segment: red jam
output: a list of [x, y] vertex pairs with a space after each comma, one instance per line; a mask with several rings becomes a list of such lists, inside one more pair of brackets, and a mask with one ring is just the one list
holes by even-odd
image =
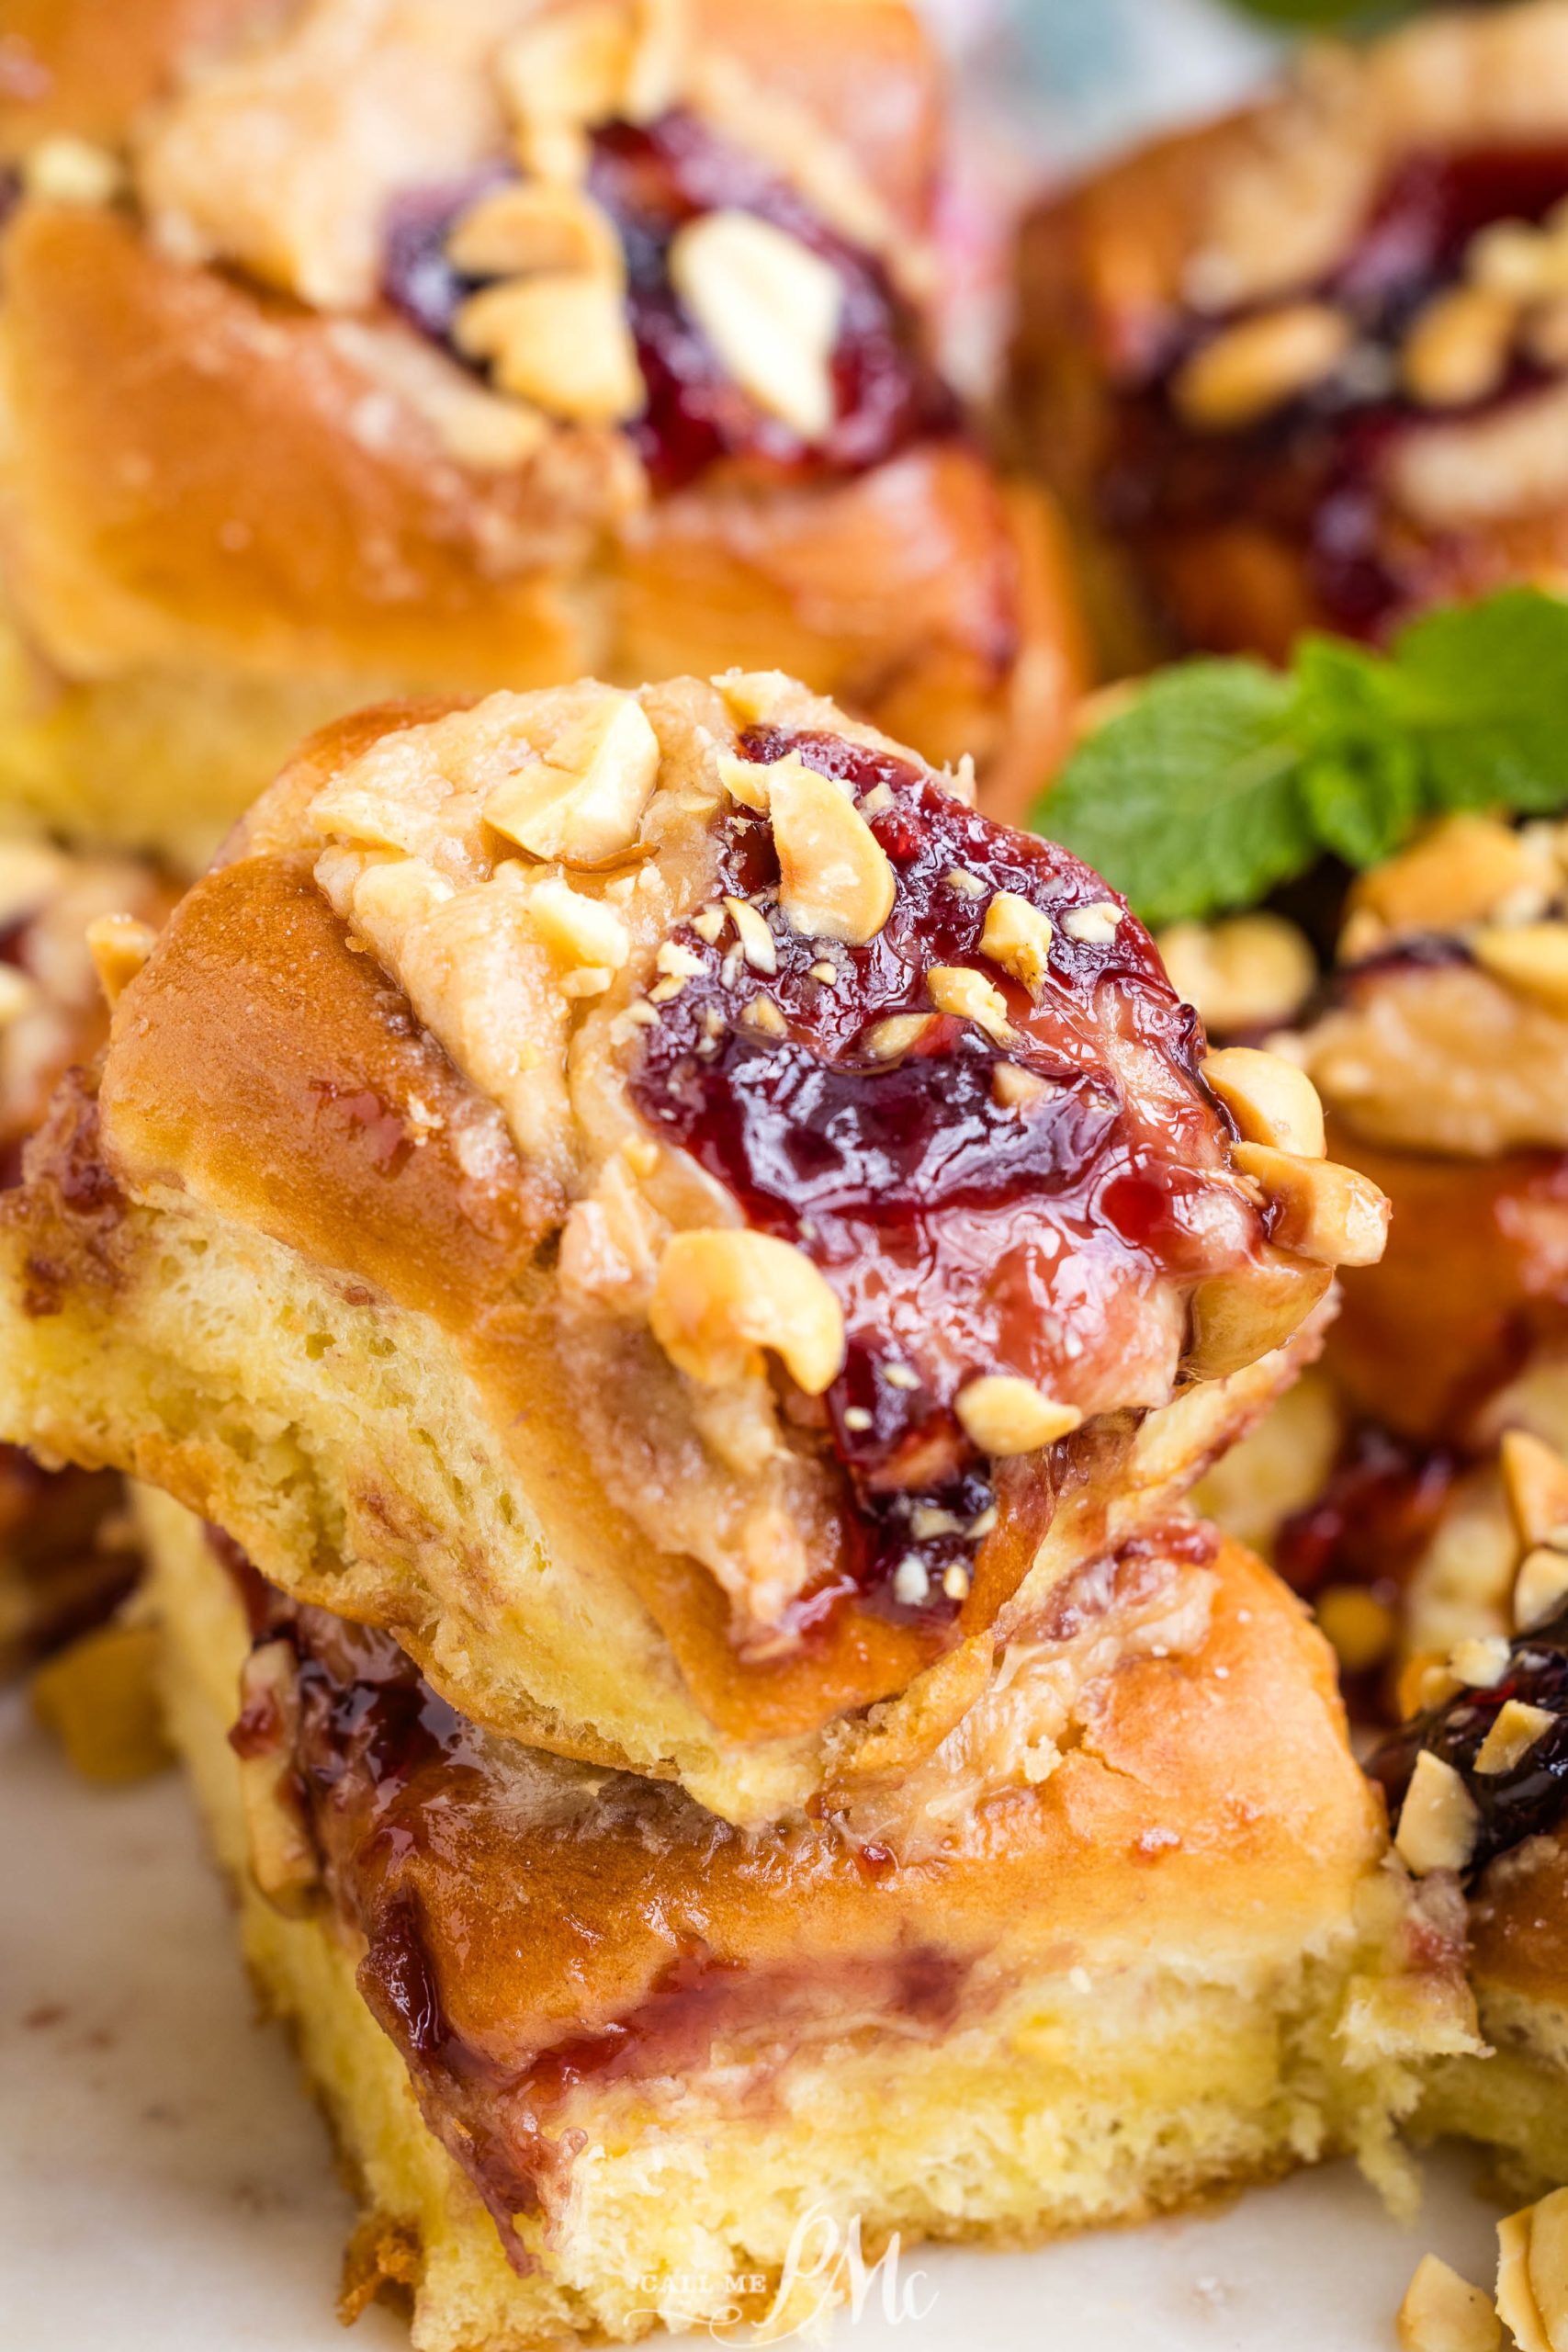
[[[954, 400], [922, 353], [918, 321], [876, 259], [831, 232], [792, 188], [691, 115], [677, 111], [647, 127], [613, 123], [595, 133], [589, 189], [615, 223], [626, 260], [628, 315], [648, 393], [648, 407], [626, 429], [657, 490], [676, 491], [724, 458], [743, 458], [786, 474], [811, 469], [852, 473], [883, 462], [918, 438], [957, 429]], [[841, 323], [832, 362], [837, 413], [823, 442], [811, 446], [766, 413], [729, 377], [675, 293], [670, 272], [670, 244], [683, 224], [718, 209], [745, 209], [785, 230], [832, 265], [842, 287]], [[383, 283], [389, 300], [425, 332], [450, 344], [452, 318], [477, 282], [458, 277], [445, 255], [446, 240], [457, 216], [502, 174], [400, 198], [389, 221]]]
[[[1478, 1812], [1478, 1833], [1468, 1868], [1472, 1877], [1527, 1838], [1555, 1830], [1568, 1807], [1568, 1611], [1567, 1608], [1549, 1623], [1511, 1642], [1509, 1668], [1501, 1682], [1489, 1689], [1464, 1689], [1441, 1706], [1417, 1716], [1381, 1749], [1368, 1769], [1385, 1791], [1395, 1826], [1419, 1752], [1426, 1749], [1459, 1771]], [[1502, 1707], [1511, 1700], [1546, 1710], [1556, 1720], [1510, 1770], [1477, 1771], [1476, 1758]]]
[[[1149, 380], [1127, 389], [1119, 405], [1116, 446], [1101, 486], [1107, 524], [1151, 546], [1241, 519], [1301, 548], [1317, 605], [1329, 623], [1352, 637], [1381, 638], [1422, 605], [1429, 592], [1430, 554], [1414, 540], [1395, 547], [1382, 503], [1379, 476], [1393, 440], [1434, 413], [1415, 407], [1397, 389], [1397, 346], [1418, 311], [1460, 277], [1466, 246], [1480, 230], [1501, 219], [1538, 221], [1568, 193], [1568, 153], [1551, 147], [1427, 154], [1408, 160], [1390, 180], [1350, 256], [1314, 292], [1351, 314], [1364, 364], [1353, 381], [1336, 380], [1284, 407], [1253, 429], [1229, 434], [1193, 433], [1175, 416], [1168, 395], [1172, 376], [1199, 344], [1235, 321], [1187, 321], [1169, 339]], [[1508, 400], [1545, 380], [1521, 361], [1492, 400]]]
[[[860, 1504], [863, 1543], [852, 1573], [864, 1590], [884, 1587], [935, 1511], [956, 1522], [931, 1560], [931, 1606], [943, 1607], [940, 1570], [968, 1558], [987, 1465], [962, 1434], [953, 1399], [981, 1374], [1013, 1374], [1090, 1411], [1134, 1399], [1162, 1291], [1243, 1261], [1262, 1238], [1262, 1223], [1226, 1174], [1230, 1129], [1197, 1080], [1197, 1019], [1174, 995], [1145, 932], [1123, 910], [1110, 939], [1075, 940], [1065, 926], [1074, 909], [1120, 907], [1099, 876], [1062, 849], [973, 814], [917, 766], [823, 736], [754, 732], [742, 749], [762, 763], [795, 750], [807, 763], [873, 793], [868, 820], [895, 872], [897, 895], [887, 923], [868, 945], [845, 948], [795, 934], [778, 910], [772, 828], [739, 812], [728, 821], [719, 890], [750, 898], [769, 922], [778, 972], [763, 979], [745, 963], [727, 933], [711, 945], [690, 929], [679, 936], [701, 964], [646, 1036], [630, 1091], [649, 1128], [691, 1155], [733, 1195], [750, 1226], [796, 1244], [827, 1276], [845, 1313], [847, 1361], [821, 1403], [789, 1397], [803, 1426], [818, 1419]], [[1015, 1037], [1002, 1046], [974, 1021], [935, 1014], [916, 1044], [883, 1061], [867, 1042], [890, 1015], [931, 1013], [926, 977], [936, 965], [971, 966], [1001, 989]], [[1051, 919], [1050, 975], [1038, 1004], [979, 952], [987, 903], [998, 890], [1021, 895]], [[778, 1011], [785, 1034], [769, 1035], [745, 1018], [761, 996]], [[1010, 1102], [1002, 1070], [1039, 1081], [1027, 1103]]]

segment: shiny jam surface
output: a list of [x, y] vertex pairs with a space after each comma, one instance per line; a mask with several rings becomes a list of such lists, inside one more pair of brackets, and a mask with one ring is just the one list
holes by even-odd
[[[1379, 470], [1395, 437], [1435, 415], [1404, 399], [1397, 385], [1397, 346], [1419, 310], [1461, 277], [1464, 252], [1476, 232], [1500, 219], [1539, 221], [1568, 191], [1568, 150], [1538, 147], [1417, 154], [1392, 175], [1350, 255], [1314, 293], [1349, 313], [1359, 331], [1359, 368], [1281, 409], [1256, 427], [1225, 435], [1192, 432], [1173, 413], [1168, 387], [1178, 367], [1219, 322], [1187, 320], [1160, 352], [1153, 375], [1120, 401], [1116, 444], [1101, 483], [1107, 523], [1148, 542], [1243, 519], [1303, 548], [1314, 596], [1326, 620], [1348, 635], [1378, 638], [1419, 605], [1427, 591], [1428, 554], [1417, 542], [1395, 543], [1379, 492]], [[1484, 406], [1509, 400], [1548, 379], [1522, 360]]]
[[[1380, 1750], [1368, 1768], [1387, 1793], [1392, 1821], [1395, 1824], [1420, 1750], [1427, 1749], [1459, 1770], [1479, 1814], [1479, 1831], [1469, 1866], [1472, 1876], [1525, 1839], [1555, 1829], [1568, 1808], [1568, 1611], [1567, 1608], [1546, 1624], [1512, 1641], [1509, 1670], [1495, 1688], [1463, 1690], [1442, 1705], [1415, 1718]], [[1511, 1771], [1483, 1772], [1475, 1770], [1475, 1758], [1501, 1709], [1510, 1699], [1545, 1710], [1556, 1719]]]
[[[626, 429], [657, 489], [668, 493], [693, 481], [721, 458], [745, 458], [786, 475], [808, 469], [852, 472], [881, 463], [918, 438], [958, 428], [957, 405], [921, 350], [918, 321], [876, 259], [832, 232], [790, 187], [691, 115], [678, 110], [648, 126], [611, 123], [595, 133], [588, 188], [617, 227], [626, 260], [627, 312], [648, 394], [647, 407]], [[705, 214], [725, 208], [750, 212], [789, 232], [833, 266], [842, 288], [840, 325], [832, 362], [837, 414], [823, 442], [812, 446], [766, 413], [727, 374], [709, 343], [683, 308], [671, 283], [669, 250], [679, 229]], [[478, 282], [460, 277], [446, 258], [445, 243], [458, 215], [503, 174], [400, 198], [389, 220], [383, 282], [389, 300], [426, 333], [449, 344], [455, 312]]]
[[474, 2180], [517, 2267], [529, 2266], [514, 2217], [558, 2211], [581, 2141], [566, 2104], [583, 2083], [670, 2076], [703, 2069], [716, 2051], [759, 2058], [757, 2081], [732, 2085], [733, 2097], [766, 2098], [768, 2079], [803, 2037], [849, 2017], [886, 2017], [902, 2032], [941, 2032], [955, 2016], [971, 1964], [960, 1952], [897, 1938], [862, 1959], [793, 1951], [789, 1960], [743, 1958], [749, 1913], [781, 1900], [806, 1901], [818, 1880], [875, 1877], [827, 1831], [779, 1831], [753, 1839], [711, 1817], [677, 1789], [561, 1763], [478, 1730], [438, 1696], [389, 1635], [286, 1600], [214, 1530], [212, 1545], [240, 1587], [255, 1639], [293, 1648], [298, 1724], [289, 1723], [270, 1681], [244, 1702], [231, 1740], [242, 1758], [272, 1757], [286, 1767], [318, 1853], [328, 1900], [366, 1944], [357, 1981], [368, 2006], [404, 2059], [427, 2120]]
[[[1146, 933], [1122, 910], [1110, 939], [1076, 940], [1065, 926], [1074, 909], [1117, 907], [1100, 878], [1062, 849], [975, 815], [914, 764], [828, 737], [758, 730], [743, 740], [746, 756], [768, 763], [789, 752], [852, 786], [896, 876], [893, 912], [869, 945], [847, 947], [795, 934], [779, 910], [772, 828], [740, 811], [728, 820], [719, 890], [750, 899], [769, 922], [778, 970], [757, 974], [727, 932], [712, 945], [688, 928], [678, 935], [702, 965], [644, 1036], [630, 1091], [650, 1130], [692, 1156], [730, 1192], [751, 1227], [795, 1244], [823, 1271], [844, 1309], [847, 1361], [823, 1400], [787, 1399], [801, 1424], [821, 1426], [861, 1504], [864, 1545], [857, 1580], [874, 1589], [908, 1552], [910, 1529], [933, 1510], [950, 1515], [952, 1557], [963, 1560], [987, 1466], [964, 1438], [953, 1407], [963, 1385], [981, 1374], [1014, 1374], [1087, 1412], [1163, 1401], [1184, 1330], [1187, 1290], [1206, 1274], [1243, 1262], [1263, 1238], [1263, 1223], [1226, 1172], [1230, 1127], [1197, 1080], [1198, 1026], [1169, 987]], [[1053, 922], [1049, 976], [1037, 1004], [978, 949], [990, 897], [1003, 890], [1027, 899]], [[969, 966], [1000, 987], [1015, 1035], [1004, 1046], [974, 1021], [931, 1012], [926, 976], [937, 965]], [[873, 1047], [878, 1023], [902, 1014], [931, 1016], [918, 1040], [886, 1060]], [[758, 999], [776, 1009], [784, 1035], [757, 1028]], [[932, 1606], [942, 1606], [941, 1557], [932, 1558]]]

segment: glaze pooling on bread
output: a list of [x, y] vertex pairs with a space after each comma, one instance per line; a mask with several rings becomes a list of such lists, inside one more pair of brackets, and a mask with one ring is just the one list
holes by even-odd
[[[1186, 1303], [1203, 1284], [1294, 1271], [1297, 1321], [1323, 1284], [1268, 1240], [1269, 1217], [1230, 1165], [1231, 1125], [1198, 1081], [1198, 1036], [1136, 922], [1077, 860], [976, 815], [913, 756], [766, 676], [626, 695], [592, 686], [490, 702], [374, 743], [310, 800], [304, 825], [326, 840], [316, 879], [475, 1085], [496, 1101], [561, 1236], [561, 1346], [591, 1445], [613, 1492], [654, 1537], [702, 1557], [728, 1593], [743, 1643], [795, 1641], [852, 1590], [888, 1609], [955, 1622], [996, 1510], [995, 1455], [1026, 1454], [1100, 1414], [1161, 1406], [1172, 1396], [1187, 1340]], [[1041, 1432], [987, 1444], [972, 1396], [1034, 1409]], [[284, 799], [254, 820], [257, 841], [288, 830]], [[739, 1234], [766, 1237], [741, 1264]]]
[[1562, 569], [1567, 482], [1560, 457], [1568, 345], [1560, 277], [1568, 180], [1568, 116], [1561, 94], [1568, 17], [1555, 0], [1435, 17], [1359, 48], [1313, 52], [1272, 96], [1224, 122], [1160, 141], [1037, 212], [1024, 233], [1019, 386], [1038, 434], [1039, 463], [1076, 489], [1086, 518], [1131, 542], [1151, 626], [1201, 645], [1284, 652], [1300, 628], [1315, 624], [1377, 638], [1425, 605]]

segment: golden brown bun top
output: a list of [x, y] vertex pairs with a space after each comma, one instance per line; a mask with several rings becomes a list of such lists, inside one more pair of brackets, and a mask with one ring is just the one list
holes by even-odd
[[[1087, 1473], [1107, 1431], [1170, 1397], [1179, 1376], [1213, 1378], [1257, 1362], [1294, 1330], [1328, 1285], [1331, 1258], [1382, 1237], [1377, 1204], [1310, 1153], [1264, 1148], [1254, 1178], [1235, 1160], [1232, 1123], [1198, 1079], [1199, 1039], [1125, 906], [1066, 853], [980, 819], [913, 756], [773, 674], [620, 693], [589, 684], [446, 715], [376, 712], [317, 739], [259, 806], [120, 1000], [101, 1088], [103, 1150], [127, 1193], [176, 1209], [182, 1192], [438, 1320], [476, 1377], [498, 1432], [557, 1412], [573, 1433], [571, 1479], [609, 1496], [659, 1554], [649, 1602], [700, 1689], [720, 1658], [748, 1665], [765, 1733], [901, 1688], [923, 1662], [992, 1619], [1026, 1571], [1056, 1495]], [[57, 1219], [48, 1149], [30, 1201], [48, 1221]]]
[[305, 1828], [333, 1907], [367, 1942], [361, 1988], [442, 2109], [463, 2110], [466, 2084], [524, 2083], [547, 2109], [574, 2074], [659, 2072], [832, 2026], [845, 2013], [946, 2026], [1032, 1973], [1160, 1962], [1240, 1966], [1343, 1931], [1353, 1891], [1382, 1843], [1378, 1809], [1348, 1755], [1329, 1654], [1298, 1604], [1253, 1556], [1194, 1522], [1176, 1521], [1078, 1572], [1011, 1645], [1007, 1670], [931, 1764], [930, 1805], [892, 1828], [852, 1815], [750, 1835], [726, 1826], [671, 1787], [570, 1765], [476, 1732], [434, 1694], [386, 1638], [261, 1599], [237, 1747], [276, 1786], [297, 1766]]
[[1026, 266], [1072, 289], [1111, 372], [1138, 378], [1156, 354], [1174, 313], [1239, 311], [1314, 287], [1330, 276], [1365, 229], [1381, 190], [1406, 159], [1457, 150], [1568, 149], [1568, 8], [1562, 0], [1519, 0], [1518, 6], [1435, 14], [1359, 49], [1320, 46], [1305, 53], [1277, 95], [1221, 122], [1159, 140], [1043, 207], [1026, 232]]
[[44, 139], [65, 137], [116, 146], [144, 107], [170, 92], [183, 69], [219, 51], [253, 27], [282, 16], [287, 0], [118, 0], [107, 7], [101, 0], [9, 0], [0, 41], [0, 158], [22, 154]]

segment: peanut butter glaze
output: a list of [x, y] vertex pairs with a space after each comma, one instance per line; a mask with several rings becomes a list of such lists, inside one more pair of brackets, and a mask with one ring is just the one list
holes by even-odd
[[[897, 876], [892, 915], [866, 946], [836, 946], [794, 933], [776, 907], [778, 872], [769, 824], [739, 811], [727, 825], [718, 889], [765, 910], [778, 971], [762, 977], [734, 949], [685, 927], [679, 939], [703, 965], [650, 1030], [631, 1083], [634, 1102], [655, 1134], [690, 1154], [729, 1191], [749, 1225], [798, 1245], [826, 1274], [844, 1307], [847, 1359], [825, 1397], [827, 1438], [852, 1482], [860, 1510], [860, 1549], [848, 1572], [863, 1588], [885, 1583], [912, 1549], [931, 1574], [926, 1609], [951, 1612], [941, 1573], [973, 1552], [970, 1525], [992, 1500], [987, 1464], [963, 1433], [953, 1401], [968, 1380], [1010, 1373], [1083, 1407], [1159, 1401], [1158, 1355], [1171, 1339], [1158, 1296], [1247, 1261], [1265, 1238], [1265, 1222], [1224, 1172], [1230, 1126], [1197, 1080], [1200, 1030], [1166, 979], [1150, 939], [1094, 874], [1060, 848], [978, 817], [913, 764], [829, 736], [752, 729], [742, 741], [748, 757], [768, 764], [791, 752], [874, 800], [867, 819]], [[1026, 899], [1051, 920], [1050, 969], [1037, 1002], [979, 948], [990, 899], [1003, 890]], [[1002, 988], [1014, 1038], [1001, 1044], [976, 1021], [931, 1012], [927, 976], [942, 967], [969, 967]], [[924, 1034], [891, 1060], [869, 1044], [879, 1023], [900, 1014], [928, 1017]], [[1110, 910], [1110, 936], [1073, 937], [1068, 919], [1082, 910]], [[1029, 1101], [1009, 1101], [997, 1074], [1010, 1067], [1038, 1083]], [[759, 995], [778, 1009], [787, 1034], [767, 1035], [754, 1022]], [[935, 1544], [917, 1532], [933, 1512], [953, 1522]]]
[[[1417, 1716], [1381, 1748], [1369, 1768], [1386, 1793], [1395, 1827], [1419, 1753], [1428, 1751], [1459, 1772], [1476, 1811], [1479, 1824], [1468, 1868], [1472, 1875], [1527, 1839], [1556, 1830], [1568, 1806], [1568, 1614], [1566, 1608], [1546, 1623], [1512, 1640], [1508, 1669], [1495, 1686], [1462, 1689], [1446, 1702]], [[1544, 1710], [1555, 1719], [1517, 1762], [1506, 1770], [1477, 1770], [1477, 1757], [1502, 1708], [1511, 1701]]]
[[[616, 227], [626, 261], [627, 313], [648, 395], [646, 407], [626, 430], [656, 488], [667, 493], [683, 487], [723, 458], [743, 458], [773, 473], [857, 472], [880, 464], [920, 438], [958, 430], [958, 405], [920, 350], [918, 322], [876, 259], [832, 232], [787, 184], [688, 112], [676, 110], [646, 126], [612, 122], [595, 132], [588, 188]], [[671, 283], [669, 249], [680, 228], [720, 209], [743, 210], [779, 227], [831, 265], [840, 282], [842, 309], [832, 364], [836, 414], [827, 436], [814, 447], [765, 411], [725, 372], [709, 343], [683, 308]], [[462, 301], [484, 281], [459, 275], [446, 256], [446, 237], [475, 196], [506, 179], [501, 170], [452, 187], [412, 192], [399, 202], [389, 219], [383, 283], [388, 298], [410, 321], [453, 349], [452, 323]]]
[[[1100, 489], [1106, 521], [1155, 548], [1189, 532], [1224, 527], [1237, 517], [1300, 549], [1319, 618], [1362, 639], [1382, 637], [1432, 597], [1450, 553], [1400, 528], [1386, 506], [1381, 476], [1395, 442], [1430, 415], [1399, 390], [1394, 358], [1401, 337], [1432, 298], [1459, 281], [1465, 249], [1479, 231], [1500, 220], [1539, 222], [1568, 192], [1568, 151], [1551, 145], [1414, 155], [1393, 173], [1351, 253], [1325, 282], [1304, 291], [1346, 311], [1357, 329], [1360, 366], [1282, 407], [1258, 425], [1240, 431], [1201, 433], [1187, 428], [1173, 410], [1169, 388], [1182, 363], [1213, 333], [1237, 319], [1175, 319], [1145, 359], [1146, 374], [1119, 395], [1115, 435]], [[1466, 415], [1518, 397], [1551, 379], [1525, 359], [1516, 359], [1499, 389]]]

